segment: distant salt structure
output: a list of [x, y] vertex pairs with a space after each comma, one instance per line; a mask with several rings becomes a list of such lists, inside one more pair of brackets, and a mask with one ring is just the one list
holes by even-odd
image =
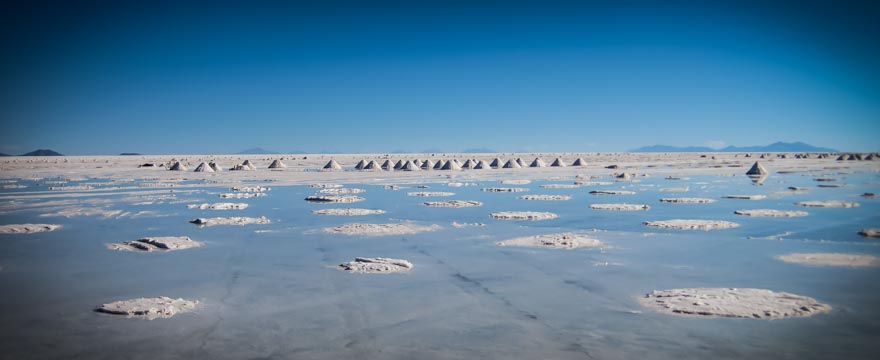
[[[402, 160], [398, 160], [395, 164], [394, 162], [393, 168], [394, 170], [398, 170], [402, 168], [404, 166], [405, 162]], [[386, 160], [385, 164], [390, 164], [390, 160]], [[385, 167], [383, 163], [383, 168]], [[387, 169], [385, 170], [389, 170], [391, 169]]]
[[441, 170], [444, 164], [445, 163], [441, 160], [439, 160], [434, 164], [433, 169], [436, 170]]
[[471, 159], [469, 159], [462, 165], [462, 169], [473, 169], [476, 165], [477, 163]]
[[335, 160], [331, 159], [323, 168], [323, 170], [327, 171], [338, 170], [342, 170], [342, 169], [341, 165], [337, 162]]
[[567, 166], [561, 158], [557, 157], [551, 164], [550, 166], [553, 167], [565, 167]]
[[503, 168], [509, 169], [512, 168], [522, 168], [522, 167], [517, 161], [510, 159], [512, 160], [508, 160], [503, 166]]
[[207, 163], [206, 162], [202, 162], [195, 168], [194, 172], [209, 172], [213, 173], [214, 169]]
[[453, 159], [454, 160], [447, 160], [443, 165], [440, 170], [462, 170], [461, 166], [457, 161]]
[[537, 167], [545, 167], [547, 166], [545, 162], [540, 158], [535, 158], [529, 166], [534, 168]]
[[220, 172], [222, 171], [222, 167], [220, 167], [217, 163], [212, 161], [212, 162], [209, 163], [210, 168], [215, 172]]
[[398, 160], [397, 164], [392, 164], [391, 160], [385, 160], [381, 166], [381, 169], [388, 171], [400, 169], [402, 165], [400, 160]]
[[381, 170], [381, 166], [374, 160], [372, 160], [365, 166], [364, 166], [363, 170]]
[[187, 169], [181, 162], [177, 161], [172, 165], [172, 166], [168, 168], [168, 170], [175, 171], [186, 171]]
[[746, 175], [751, 176], [763, 176], [768, 174], [768, 172], [760, 163], [756, 161], [750, 169], [746, 173]]
[[401, 166], [400, 170], [405, 171], [419, 171], [420, 167], [416, 165], [413, 161], [408, 161]]
[[270, 169], [274, 169], [287, 168], [287, 167], [280, 159], [276, 159], [267, 167]]
[[498, 159], [497, 157], [491, 161], [490, 166], [492, 168], [499, 168], [503, 166], [502, 159], [501, 161], [499, 157]]
[[479, 160], [473, 168], [474, 169], [490, 169], [491, 167], [489, 163], [484, 160]]
[[244, 166], [248, 168], [248, 170], [256, 170], [256, 166], [252, 164], [249, 160], [247, 160], [247, 159], [243, 161], [242, 166]]
[[527, 166], [525, 162], [522, 158], [518, 158], [514, 161], [521, 167], [525, 167]]
[[434, 163], [432, 160], [428, 159], [423, 161], [420, 166], [422, 170], [432, 170], [434, 167]]
[[366, 167], [367, 163], [365, 159], [361, 159], [355, 166], [355, 169], [359, 170], [363, 170]]
[[570, 165], [573, 166], [586, 166], [587, 163], [586, 162], [583, 158], [578, 158]]

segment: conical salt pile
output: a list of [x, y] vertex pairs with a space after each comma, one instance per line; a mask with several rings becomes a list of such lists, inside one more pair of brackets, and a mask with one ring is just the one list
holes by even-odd
[[435, 170], [439, 170], [443, 167], [444, 163], [442, 160], [439, 160], [434, 164], [433, 169]]
[[177, 160], [169, 169], [169, 170], [176, 171], [185, 171], [188, 169], [178, 161]]
[[521, 159], [523, 158], [518, 158], [514, 161], [521, 167], [527, 166], [524, 160]]
[[586, 166], [586, 161], [582, 158], [577, 158], [572, 164], [572, 166]]
[[365, 159], [361, 159], [355, 166], [355, 169], [359, 170], [363, 170], [367, 163]]
[[461, 166], [454, 160], [447, 160], [443, 165], [440, 170], [461, 170]]
[[503, 166], [503, 168], [522, 168], [522, 166], [518, 164], [515, 160], [508, 160]]
[[496, 158], [491, 161], [490, 166], [490, 167], [494, 168], [498, 168], [502, 166], [503, 166], [502, 160], [496, 157]]
[[491, 168], [489, 164], [489, 163], [484, 160], [481, 160], [477, 162], [477, 164], [472, 168], [475, 169], [487, 169]]
[[241, 165], [246, 168], [248, 168], [245, 170], [255, 170], [256, 168], [256, 166], [252, 164], [249, 160], [244, 160], [244, 161]]
[[746, 173], [746, 175], [753, 176], [757, 176], [766, 175], [769, 173], [768, 172], [759, 162], [755, 162], [751, 168]]
[[411, 161], [407, 161], [406, 163], [402, 165], [401, 170], [406, 171], [419, 171], [420, 169], [416, 164]]
[[421, 164], [421, 169], [426, 170], [432, 170], [434, 167], [434, 162], [431, 160], [424, 160]]
[[207, 162], [202, 162], [195, 168], [194, 172], [214, 172], [214, 171]]
[[402, 165], [400, 161], [400, 159], [395, 166], [390, 160], [385, 160], [381, 166], [382, 169], [387, 171], [400, 169]]
[[615, 173], [614, 178], [618, 180], [625, 181], [631, 180], [631, 175], [627, 173], [619, 173], [621, 174], [616, 174]]
[[473, 169], [476, 164], [477, 163], [470, 159], [469, 159], [462, 165], [462, 169]]
[[381, 170], [381, 167], [376, 161], [372, 160], [362, 169], [365, 170]]
[[562, 159], [560, 158], [556, 158], [551, 164], [550, 166], [553, 167], [566, 167], [566, 165]]
[[270, 169], [287, 168], [287, 167], [281, 160], [277, 159], [270, 164], [268, 168]]
[[214, 172], [221, 172], [222, 170], [222, 168], [215, 162], [210, 162], [209, 165], [212, 170], [214, 170]]
[[535, 158], [531, 164], [528, 166], [533, 167], [546, 167], [546, 163], [541, 159], [539, 158]]
[[323, 168], [325, 170], [341, 170], [342, 168], [340, 164], [335, 161], [336, 160], [331, 159]]

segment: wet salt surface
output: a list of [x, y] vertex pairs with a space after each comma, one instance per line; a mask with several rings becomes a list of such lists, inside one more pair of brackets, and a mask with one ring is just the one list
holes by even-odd
[[[40, 207], [2, 214], [2, 224], [49, 222], [63, 225], [57, 232], [0, 236], [0, 307], [0, 355], [11, 358], [338, 358], [348, 356], [375, 358], [642, 358], [772, 358], [784, 354], [796, 359], [871, 358], [879, 350], [880, 322], [878, 268], [845, 268], [793, 266], [774, 259], [788, 253], [856, 253], [880, 256], [880, 241], [857, 235], [858, 230], [880, 226], [880, 201], [858, 197], [865, 192], [877, 192], [875, 175], [849, 174], [850, 189], [817, 189], [808, 194], [769, 195], [792, 186], [810, 186], [813, 178], [799, 174], [772, 174], [762, 186], [753, 186], [747, 177], [691, 177], [689, 196], [719, 199], [728, 194], [767, 194], [760, 208], [803, 211], [794, 202], [816, 200], [859, 201], [860, 208], [809, 208], [810, 216], [798, 218], [757, 218], [734, 215], [745, 203], [732, 200], [692, 206], [659, 202], [665, 182], [661, 177], [646, 178], [640, 183], [553, 190], [554, 194], [573, 196], [569, 202], [536, 202], [519, 200], [516, 193], [490, 193], [479, 190], [492, 182], [455, 189], [458, 197], [484, 202], [484, 206], [444, 211], [423, 206], [424, 199], [374, 186], [347, 185], [366, 189], [360, 207], [387, 210], [370, 222], [412, 221], [424, 225], [481, 222], [487, 226], [460, 228], [448, 226], [439, 231], [379, 237], [331, 235], [318, 230], [352, 222], [352, 218], [312, 215], [317, 205], [299, 200], [315, 192], [315, 188], [273, 186], [270, 196], [248, 199], [249, 208], [235, 211], [235, 216], [268, 217], [272, 224], [199, 228], [186, 222], [208, 212], [171, 203], [137, 206], [119, 200], [107, 208], [133, 212], [148, 210], [174, 216], [109, 219], [94, 216], [38, 218]], [[701, 287], [761, 288], [812, 297], [835, 310], [805, 318], [770, 320], [674, 317], [643, 309], [637, 299], [653, 290]], [[149, 322], [102, 315], [92, 309], [117, 300], [161, 296], [199, 300], [199, 310]], [[495, 242], [517, 237], [603, 229], [589, 234], [609, 247], [603, 250], [581, 249], [566, 251], [495, 246]], [[154, 256], [105, 250], [105, 243], [146, 236], [187, 236], [209, 240], [197, 251], [179, 251]], [[353, 276], [332, 267], [361, 255], [405, 259], [415, 264], [411, 271], [395, 276]], [[708, 232], [687, 232], [644, 227], [642, 221], [676, 219], [721, 219], [740, 223], [739, 228]], [[534, 222], [494, 220], [487, 214], [502, 211], [537, 211], [558, 213], [557, 219]], [[592, 211], [591, 203], [649, 203], [650, 212]], [[591, 196], [588, 190], [634, 190], [635, 195]], [[177, 194], [178, 200], [206, 198], [206, 194]], [[536, 181], [523, 186], [536, 193], [545, 182]], [[790, 232], [780, 240], [747, 240]], [[347, 204], [326, 204], [319, 209], [351, 207]], [[205, 188], [214, 194], [227, 189]], [[598, 262], [618, 266], [590, 266]]]

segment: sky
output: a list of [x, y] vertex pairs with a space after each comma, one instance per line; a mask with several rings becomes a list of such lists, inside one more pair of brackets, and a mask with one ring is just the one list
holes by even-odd
[[382, 153], [484, 149], [507, 152], [610, 152], [657, 144], [710, 147], [763, 145], [778, 141], [797, 141], [849, 151], [880, 151], [880, 2], [874, 1], [416, 1], [223, 2], [49, 1], [3, 1], [0, 14], [0, 152], [14, 155], [45, 147], [70, 155], [235, 153], [253, 146], [280, 152]]

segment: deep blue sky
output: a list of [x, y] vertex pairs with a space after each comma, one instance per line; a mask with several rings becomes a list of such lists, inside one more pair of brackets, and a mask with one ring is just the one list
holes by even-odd
[[333, 2], [274, 4], [115, 2], [65, 2], [61, 5], [39, 0], [0, 5], [0, 97], [0, 152], [18, 154], [38, 148], [51, 148], [66, 154], [167, 153], [231, 153], [257, 146], [278, 151], [382, 152], [489, 148], [499, 151], [622, 151], [645, 145], [762, 145], [777, 141], [798, 141], [845, 150], [878, 150], [880, 127], [880, 2], [667, 1], [493, 2]]

